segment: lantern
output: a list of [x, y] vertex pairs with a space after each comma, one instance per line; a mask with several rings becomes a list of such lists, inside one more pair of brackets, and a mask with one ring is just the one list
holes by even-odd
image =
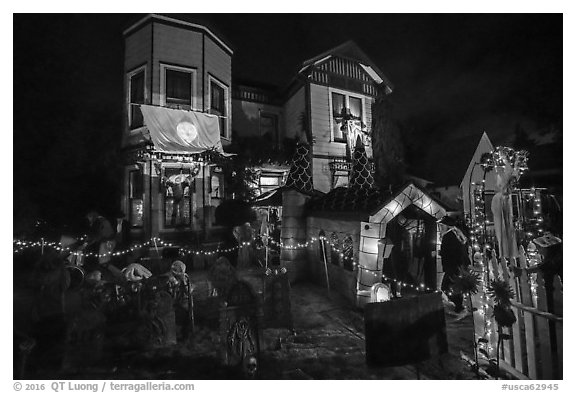
[[372, 286], [371, 291], [371, 302], [382, 302], [389, 301], [391, 297], [391, 289], [389, 285], [382, 283], [377, 283]]

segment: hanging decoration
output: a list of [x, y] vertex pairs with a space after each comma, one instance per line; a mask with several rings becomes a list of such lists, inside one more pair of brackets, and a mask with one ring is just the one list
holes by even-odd
[[518, 179], [527, 168], [527, 152], [523, 150], [517, 151], [507, 147], [498, 147], [492, 154], [492, 161], [489, 165], [493, 165], [496, 177], [496, 193], [492, 199], [491, 208], [494, 218], [494, 225], [495, 233], [498, 243], [499, 253], [501, 257], [510, 258], [514, 258], [518, 257], [518, 249], [513, 219], [513, 211], [511, 194], [517, 184]]

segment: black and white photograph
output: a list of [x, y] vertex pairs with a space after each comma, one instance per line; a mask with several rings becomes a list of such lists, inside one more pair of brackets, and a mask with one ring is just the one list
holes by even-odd
[[563, 118], [565, 22], [562, 10], [538, 13], [398, 13], [337, 1], [310, 13], [299, 6], [293, 13], [254, 8], [196, 12], [193, 2], [170, 13], [12, 13], [13, 74], [12, 117], [12, 289], [3, 296], [12, 302], [12, 380], [7, 388], [16, 391], [207, 390], [195, 381], [241, 381], [240, 390], [272, 380], [413, 380], [501, 381], [496, 390], [563, 390], [564, 370], [563, 293]]

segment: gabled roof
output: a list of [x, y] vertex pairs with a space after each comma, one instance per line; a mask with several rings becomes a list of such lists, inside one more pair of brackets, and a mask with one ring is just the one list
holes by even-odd
[[344, 212], [352, 213], [350, 212], [360, 213], [366, 219], [371, 216], [377, 215], [393, 201], [397, 199], [401, 199], [405, 202], [399, 204], [402, 210], [410, 204], [415, 204], [424, 211], [434, 216], [438, 214], [443, 215], [449, 209], [441, 202], [429, 195], [418, 187], [413, 182], [408, 182], [391, 193], [382, 190], [377, 187], [367, 188], [339, 187], [334, 189], [327, 194], [318, 198], [313, 198], [307, 205], [307, 211], [310, 216], [323, 216], [327, 213], [334, 215], [339, 215]]
[[461, 188], [468, 180], [469, 174], [473, 170], [475, 165], [481, 161], [481, 158], [484, 153], [488, 153], [494, 150], [494, 147], [486, 132], [483, 133], [478, 143], [474, 153], [470, 158], [470, 161], [460, 184]]
[[318, 55], [312, 58], [306, 60], [302, 63], [302, 67], [299, 72], [300, 73], [311, 66], [318, 65], [328, 60], [333, 57], [339, 57], [359, 62], [366, 73], [379, 84], [383, 83], [391, 90], [393, 90], [393, 85], [387, 77], [367, 55], [360, 48], [354, 41], [350, 40], [342, 44]]

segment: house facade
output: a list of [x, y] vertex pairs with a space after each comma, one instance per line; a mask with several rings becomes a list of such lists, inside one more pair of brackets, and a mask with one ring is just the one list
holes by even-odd
[[[233, 96], [234, 131], [240, 138], [258, 135], [270, 137], [271, 145], [281, 149], [283, 140], [304, 141], [311, 144], [313, 156], [313, 173], [315, 189], [326, 193], [339, 186], [344, 186], [348, 184], [351, 171], [351, 155], [358, 137], [362, 138], [368, 157], [372, 158], [371, 132], [372, 128], [372, 105], [376, 96], [380, 90], [388, 94], [392, 92], [393, 86], [382, 72], [354, 42], [349, 41], [341, 45], [303, 62], [298, 72], [286, 88], [281, 91], [248, 86], [235, 87], [234, 90], [239, 92]], [[262, 169], [267, 184], [272, 166]], [[276, 166], [278, 172], [287, 173], [288, 166]]]
[[298, 72], [285, 88], [280, 89], [251, 82], [233, 81], [232, 72], [233, 49], [222, 39], [207, 27], [188, 21], [152, 14], [138, 21], [124, 31], [124, 120], [122, 145], [125, 157], [122, 207], [130, 226], [132, 238], [145, 240], [157, 236], [168, 239], [183, 235], [204, 241], [215, 231], [214, 210], [227, 193], [221, 161], [231, 147], [233, 138], [258, 140], [263, 156], [251, 164], [257, 175], [254, 186], [260, 194], [284, 185], [288, 174], [291, 152], [286, 153], [288, 145], [301, 141], [311, 144], [313, 179], [316, 190], [326, 193], [337, 187], [347, 185], [351, 171], [351, 154], [358, 139], [364, 144], [367, 155], [371, 160], [372, 105], [378, 92], [391, 93], [393, 88], [387, 78], [356, 44], [350, 41], [303, 62]]
[[[125, 158], [122, 204], [133, 239], [148, 239], [157, 235], [168, 238], [177, 233], [195, 233], [200, 238], [205, 238], [213, 225], [213, 210], [224, 196], [224, 184], [222, 172], [215, 159], [231, 141], [232, 106], [231, 91], [231, 62], [233, 51], [223, 40], [204, 26], [159, 15], [148, 15], [124, 31], [124, 118], [122, 146]], [[163, 138], [177, 144], [163, 144]]]

